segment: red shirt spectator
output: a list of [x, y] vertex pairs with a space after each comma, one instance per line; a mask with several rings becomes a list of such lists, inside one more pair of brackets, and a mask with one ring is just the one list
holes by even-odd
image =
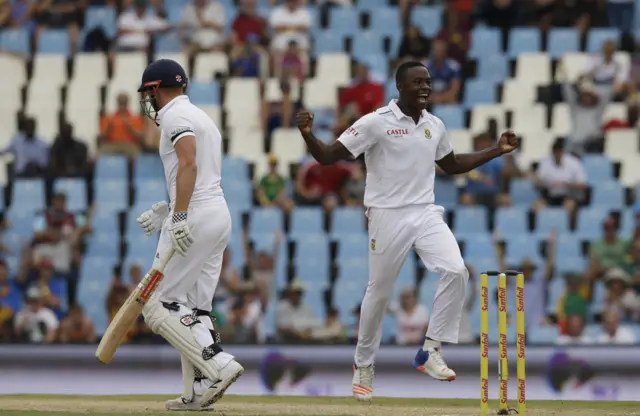
[[374, 111], [383, 105], [384, 97], [385, 94], [383, 85], [370, 79], [369, 70], [365, 65], [359, 64], [357, 71], [356, 76], [352, 85], [342, 91], [339, 98], [339, 105], [341, 109], [351, 103], [355, 103], [361, 115], [365, 115]]
[[303, 205], [318, 205], [322, 204], [325, 209], [329, 211], [338, 204], [338, 196], [344, 185], [350, 176], [351, 172], [348, 163], [338, 163], [326, 166], [319, 163], [313, 160], [300, 168], [297, 174], [295, 186], [296, 190], [297, 202]]
[[240, 13], [236, 18], [232, 26], [232, 30], [238, 40], [244, 43], [249, 35], [253, 34], [259, 37], [259, 43], [264, 44], [267, 40], [267, 33], [266, 35], [267, 21], [256, 13], [256, 5], [255, 0], [243, 0], [241, 4], [241, 9]]

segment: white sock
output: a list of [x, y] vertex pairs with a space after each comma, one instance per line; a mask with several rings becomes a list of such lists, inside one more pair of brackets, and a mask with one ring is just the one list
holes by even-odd
[[436, 349], [439, 349], [441, 345], [439, 341], [432, 340], [425, 338], [425, 340], [422, 348], [423, 348], [424, 351], [428, 351]]

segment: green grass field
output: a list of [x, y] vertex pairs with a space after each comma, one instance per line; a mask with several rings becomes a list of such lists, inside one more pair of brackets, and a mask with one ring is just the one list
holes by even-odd
[[[442, 416], [479, 415], [479, 400], [443, 399], [414, 399], [376, 398], [373, 403], [358, 403], [353, 398], [330, 397], [238, 396], [228, 395], [216, 405], [213, 414], [229, 416], [322, 416], [326, 415], [337, 416]], [[0, 396], [0, 416], [70, 416], [79, 415], [108, 416], [129, 415], [133, 413], [164, 414], [172, 414], [181, 413], [164, 411], [163, 401], [171, 397], [161, 396], [55, 396], [33, 395], [15, 395], [11, 396]], [[598, 416], [614, 416], [640, 415], [640, 402], [534, 401], [527, 401], [527, 415]], [[492, 403], [491, 414], [495, 414], [496, 403]]]

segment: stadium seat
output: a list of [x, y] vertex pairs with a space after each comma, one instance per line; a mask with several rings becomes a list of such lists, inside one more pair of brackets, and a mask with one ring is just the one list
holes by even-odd
[[559, 233], [567, 232], [569, 229], [569, 219], [567, 211], [561, 207], [546, 207], [538, 210], [536, 217], [536, 225], [535, 229], [538, 234], [545, 235], [552, 231], [555, 231]]
[[4, 28], [0, 34], [0, 48], [1, 50], [25, 56], [28, 55], [30, 48], [30, 34], [26, 29], [20, 28]]
[[499, 30], [495, 28], [481, 27], [475, 27], [471, 33], [471, 45], [468, 54], [470, 58], [479, 59], [487, 55], [498, 54], [502, 52], [501, 43], [501, 36]]
[[605, 181], [594, 184], [591, 189], [591, 206], [606, 208], [613, 210], [619, 210], [625, 206], [625, 191], [623, 186], [617, 181], [613, 180]]
[[539, 52], [541, 49], [541, 34], [538, 28], [528, 28], [516, 27], [509, 31], [508, 49], [507, 54], [509, 58], [513, 59], [518, 58], [521, 54], [526, 53]]
[[90, 257], [103, 256], [109, 258], [115, 258], [119, 256], [119, 238], [111, 232], [103, 233], [98, 233], [94, 232], [86, 238], [87, 246], [86, 256]]
[[290, 231], [289, 233], [292, 238], [296, 238], [302, 235], [324, 233], [323, 220], [324, 222], [322, 209], [318, 207], [319, 208], [297, 208], [291, 212], [290, 219]]
[[134, 204], [138, 206], [146, 206], [150, 207], [157, 202], [162, 201], [167, 201], [168, 199], [166, 183], [160, 176], [155, 179], [136, 180], [135, 187], [135, 193]]
[[241, 179], [236, 180], [229, 178], [223, 180], [222, 187], [228, 204], [244, 211], [248, 210], [251, 208], [253, 197], [253, 191], [251, 182], [249, 180]]
[[497, 208], [495, 215], [495, 230], [499, 232], [505, 239], [513, 233], [524, 233], [528, 231], [528, 221], [527, 217], [528, 211], [528, 207], [519, 207], [515, 207], [501, 208]]
[[561, 260], [556, 263], [556, 270], [559, 275], [565, 274], [569, 272], [580, 272], [585, 270], [588, 263], [585, 257], [581, 256], [574, 257], [561, 258]]
[[265, 234], [283, 230], [283, 223], [282, 212], [276, 208], [254, 208], [251, 214], [249, 229], [250, 234]]
[[454, 227], [454, 233], [488, 233], [488, 222], [487, 211], [484, 206], [468, 206], [466, 207], [460, 207], [455, 210]]
[[495, 244], [491, 236], [488, 232], [471, 234], [464, 234], [460, 232], [455, 235], [459, 240], [464, 242], [464, 258], [480, 258], [487, 259], [496, 257]]
[[590, 240], [600, 238], [602, 234], [602, 225], [609, 213], [609, 209], [603, 208], [588, 207], [586, 208], [581, 208], [578, 212], [576, 233], [582, 238]]
[[471, 152], [473, 149], [472, 139], [469, 131], [465, 129], [459, 129], [457, 130], [448, 130], [448, 137], [451, 143], [454, 150], [458, 153], [464, 153]]
[[[277, 78], [270, 78], [265, 81], [265, 90], [264, 94], [267, 101], [271, 103], [279, 103], [283, 101], [283, 93], [281, 80]], [[290, 91], [290, 99], [294, 102], [300, 101], [301, 93], [300, 82], [296, 79], [289, 79]]]
[[558, 103], [552, 106], [551, 126], [550, 130], [554, 135], [559, 136], [565, 136], [571, 133], [572, 129], [571, 117], [568, 104], [564, 103]]
[[539, 247], [539, 240], [531, 234], [527, 233], [520, 234], [512, 233], [504, 235], [506, 244], [505, 256], [509, 259], [514, 260], [518, 262], [525, 258], [529, 258], [534, 261], [538, 261], [540, 256]]
[[126, 235], [127, 251], [126, 253], [127, 257], [149, 259], [153, 259], [156, 253], [159, 237], [159, 233], [148, 236], [140, 232], [130, 232]]
[[552, 58], [559, 59], [567, 52], [575, 52], [579, 51], [579, 35], [577, 29], [573, 28], [551, 28], [549, 32], [548, 43], [548, 52]]
[[371, 76], [375, 79], [388, 79], [389, 75], [389, 65], [388, 60], [385, 56], [377, 54], [371, 54], [373, 55], [358, 56], [358, 62], [364, 64], [369, 68], [369, 72]]
[[365, 221], [366, 219], [362, 208], [356, 207], [337, 207], [332, 211], [331, 226], [333, 236], [347, 234], [365, 234]]
[[611, 160], [622, 162], [622, 167], [620, 177], [620, 181], [626, 186], [635, 186], [640, 180], [640, 169], [636, 169], [640, 162], [640, 154], [638, 150], [638, 135], [635, 129], [615, 129], [607, 132], [605, 136], [605, 153]]
[[87, 32], [98, 28], [102, 29], [108, 38], [114, 38], [116, 34], [117, 28], [116, 20], [117, 18], [115, 8], [111, 7], [91, 6], [86, 10], [85, 16], [84, 31]]
[[587, 37], [586, 52], [590, 53], [599, 52], [602, 48], [603, 44], [607, 41], [612, 40], [617, 46], [620, 35], [620, 30], [616, 28], [610, 27], [608, 28], [591, 28], [587, 33]]
[[66, 201], [67, 209], [71, 211], [84, 211], [87, 207], [87, 198], [86, 183], [84, 179], [72, 178], [64, 178], [66, 179], [58, 178], [54, 184], [54, 192], [63, 192], [66, 196]]
[[94, 202], [104, 208], [109, 207], [114, 212], [119, 212], [123, 211], [128, 207], [129, 193], [128, 182], [121, 180], [108, 180], [97, 180], [94, 184], [95, 192]]
[[361, 31], [352, 41], [352, 54], [356, 60], [362, 60], [364, 57], [372, 55], [384, 55], [382, 33], [376, 28], [375, 30]]
[[[537, 132], [542, 129], [544, 130], [546, 126], [547, 114], [547, 107], [543, 104], [537, 104], [529, 103], [529, 105], [522, 105], [517, 108], [513, 108], [512, 119], [512, 128], [514, 131], [526, 133], [527, 132]], [[546, 149], [548, 153], [549, 148]]]
[[[339, 265], [338, 274], [337, 287], [345, 288], [346, 287], [355, 285], [359, 286], [363, 294], [368, 281], [368, 263], [362, 261], [358, 258], [353, 260], [343, 262]], [[359, 300], [356, 291], [349, 294], [352, 299], [356, 299], [359, 303]]]
[[515, 78], [523, 82], [530, 83], [536, 85], [548, 85], [551, 81], [551, 60], [547, 53], [526, 53], [520, 54], [517, 58]]
[[[390, 36], [397, 33], [397, 25], [402, 24], [399, 7], [383, 7], [374, 8], [368, 11], [370, 16], [370, 23], [369, 30], [383, 35], [384, 36]], [[361, 37], [362, 32], [359, 32], [357, 38]]]
[[304, 81], [304, 86], [303, 103], [305, 108], [314, 109], [333, 109], [337, 107], [338, 103], [338, 94], [335, 88], [336, 86], [333, 82], [318, 78], [311, 78]]
[[[501, 102], [505, 109], [527, 109], [533, 107], [536, 100], [537, 93], [535, 84], [531, 82], [526, 82], [516, 78], [505, 80], [502, 84], [502, 98]], [[544, 124], [546, 124], [546, 120], [544, 120]]]
[[[118, 216], [114, 214], [103, 213], [97, 212], [91, 216], [91, 226], [94, 232], [102, 234], [105, 233], [113, 233], [119, 231], [119, 225]], [[141, 230], [136, 222], [136, 231], [141, 233]]]
[[412, 8], [410, 15], [410, 23], [418, 28], [423, 36], [430, 38], [434, 38], [439, 32], [441, 28], [442, 15], [442, 11], [440, 7], [439, 7], [417, 5]]
[[328, 30], [340, 37], [354, 36], [360, 25], [359, 11], [355, 8], [351, 7], [339, 7], [329, 9], [329, 23]]
[[244, 179], [249, 180], [249, 167], [246, 161], [242, 158], [228, 156], [224, 156], [222, 160], [222, 177], [231, 177], [238, 180], [242, 180]]
[[351, 59], [349, 55], [344, 53], [341, 48], [340, 52], [328, 53], [323, 53], [317, 57], [316, 66], [316, 76], [324, 80], [332, 83], [336, 85], [348, 85], [351, 77]]
[[202, 52], [196, 55], [192, 80], [193, 81], [207, 82], [213, 80], [217, 74], [227, 74], [229, 70], [229, 65], [227, 56], [221, 52]]
[[45, 195], [44, 182], [40, 179], [16, 179], [13, 183], [10, 211], [23, 211], [32, 213], [46, 206], [45, 199]]
[[557, 325], [542, 325], [538, 326], [532, 326], [528, 331], [529, 333], [527, 338], [532, 345], [547, 345], [554, 344], [559, 336], [560, 335], [559, 330]]
[[128, 162], [126, 156], [114, 155], [102, 155], [96, 160], [95, 173], [95, 177], [96, 181], [105, 180], [117, 180], [126, 181], [128, 174]]
[[561, 260], [567, 258], [582, 257], [582, 241], [580, 237], [576, 235], [571, 233], [564, 232], [558, 234], [556, 242], [557, 258]]
[[345, 43], [344, 37], [327, 29], [328, 30], [317, 31], [313, 40], [313, 46], [312, 50], [315, 57], [320, 56], [325, 53], [344, 53]]
[[143, 180], [156, 179], [164, 177], [164, 171], [160, 157], [155, 154], [142, 154], [137, 157], [134, 162], [133, 173], [134, 183]]
[[464, 129], [465, 125], [465, 113], [463, 108], [460, 105], [455, 104], [451, 105], [437, 105], [434, 107], [433, 114], [442, 120], [448, 130], [460, 129]]
[[474, 79], [472, 80], [468, 80], [464, 85], [464, 105], [469, 109], [479, 104], [491, 104], [496, 102], [496, 88], [494, 84], [478, 79]]
[[188, 94], [191, 102], [196, 105], [204, 104], [207, 105], [220, 105], [220, 88], [216, 81], [208, 82], [203, 82], [195, 81], [188, 84]]
[[45, 29], [39, 34], [38, 41], [38, 53], [45, 54], [56, 54], [64, 56], [68, 56], [70, 51], [69, 48], [69, 37], [67, 29]]
[[176, 31], [173, 31], [156, 36], [156, 42], [155, 49], [157, 53], [172, 53], [179, 52], [182, 48], [182, 42]]
[[446, 208], [450, 208], [456, 206], [458, 202], [458, 190], [456, 184], [453, 180], [443, 179], [435, 179], [434, 193], [436, 196], [439, 205], [441, 205]]
[[510, 182], [509, 196], [513, 205], [522, 207], [527, 209], [530, 208], [537, 198], [538, 197], [538, 193], [531, 179], [527, 178], [513, 178]]
[[494, 119], [497, 123], [498, 131], [503, 131], [506, 127], [506, 120], [505, 109], [502, 105], [492, 104], [481, 104], [473, 107], [471, 114], [470, 127], [469, 129], [471, 134], [479, 134], [487, 131], [489, 120]]
[[605, 155], [587, 154], [582, 156], [582, 162], [587, 175], [587, 177], [590, 183], [595, 184], [602, 182], [606, 182], [614, 179], [613, 174], [613, 166], [610, 160]]
[[356, 234], [340, 234], [338, 238], [338, 245], [337, 260], [340, 264], [345, 261], [355, 259], [366, 262], [368, 254], [369, 248], [368, 236], [366, 234], [358, 233]]
[[507, 78], [509, 78], [509, 71], [508, 62], [505, 56], [501, 54], [495, 54], [482, 57], [478, 62], [478, 73], [476, 79], [479, 82], [490, 82], [496, 84], [503, 82]]

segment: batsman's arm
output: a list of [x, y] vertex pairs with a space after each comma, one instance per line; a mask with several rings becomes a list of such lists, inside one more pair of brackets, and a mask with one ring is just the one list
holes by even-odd
[[171, 113], [171, 117], [166, 121], [169, 134], [169, 138], [175, 150], [178, 159], [178, 163], [176, 179], [176, 198], [174, 212], [186, 212], [188, 208], [195, 186], [197, 174], [195, 129], [190, 121], [184, 116]]

